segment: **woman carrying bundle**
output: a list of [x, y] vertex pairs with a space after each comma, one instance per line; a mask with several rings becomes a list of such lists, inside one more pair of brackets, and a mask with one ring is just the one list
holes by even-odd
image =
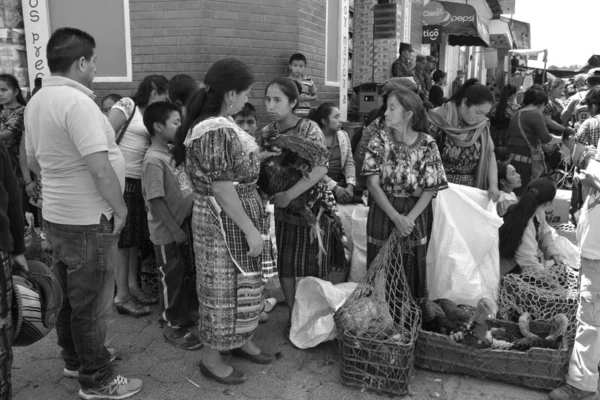
[[398, 89], [389, 94], [385, 114], [385, 128], [377, 131], [372, 137], [367, 149], [362, 173], [367, 177], [367, 186], [375, 201], [369, 211], [367, 226], [367, 266], [370, 266], [395, 227], [401, 235], [409, 238], [409, 249], [402, 254], [405, 273], [414, 298], [426, 297], [426, 256], [429, 213], [424, 212], [437, 191], [448, 187], [439, 152], [436, 143], [428, 134], [428, 125], [424, 107], [418, 95], [405, 89]]

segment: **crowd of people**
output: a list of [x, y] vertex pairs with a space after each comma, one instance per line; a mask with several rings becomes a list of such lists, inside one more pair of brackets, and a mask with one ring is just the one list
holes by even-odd
[[[454, 83], [452, 96], [444, 97], [446, 73], [434, 69], [436, 58], [417, 56], [415, 69], [410, 66], [411, 46], [402, 43], [392, 78], [378, 87], [384, 105], [372, 112], [352, 139], [342, 130], [341, 113], [334, 103], [316, 104], [317, 84], [305, 74], [306, 57], [297, 53], [290, 58], [290, 76], [273, 78], [264, 91], [264, 106], [271, 121], [259, 131], [256, 108], [247, 100], [256, 78], [249, 66], [235, 58], [218, 60], [206, 72], [200, 86], [189, 75], [145, 77], [132, 97], [110, 94], [97, 105], [90, 90], [95, 74], [96, 46], [93, 36], [72, 27], [55, 30], [46, 46], [50, 75], [27, 104], [15, 78], [0, 74], [0, 340], [0, 398], [11, 398], [11, 268], [26, 268], [23, 215], [26, 210], [35, 211], [53, 250], [52, 270], [65, 295], [55, 327], [65, 365], [63, 375], [79, 380], [81, 399], [126, 398], [142, 390], [142, 380], [115, 376], [111, 366], [116, 351], [105, 346], [108, 319], [113, 305], [118, 312], [135, 318], [151, 313], [150, 306], [159, 303], [164, 341], [183, 349], [203, 349], [199, 369], [204, 376], [226, 384], [240, 384], [248, 377], [225, 361], [224, 352], [264, 365], [276, 359], [252, 341], [264, 309], [264, 283], [278, 274], [290, 317], [283, 334], [288, 338], [298, 277], [324, 277], [333, 270], [349, 268], [343, 229], [337, 214], [337, 205], [361, 203], [368, 191], [367, 269], [395, 228], [411, 245], [401, 249], [405, 272], [413, 298], [427, 297], [426, 255], [434, 217], [431, 204], [436, 194], [454, 184], [485, 190], [505, 221], [499, 232], [502, 274], [544, 269], [544, 261], [565, 262], [553, 242], [544, 212], [556, 195], [557, 185], [545, 176], [554, 153], [564, 154], [579, 168], [574, 209], [585, 207], [578, 220], [582, 250], [580, 322], [566, 385], [551, 393], [551, 399], [579, 399], [588, 392], [596, 392], [598, 355], [592, 348], [600, 341], [593, 301], [598, 271], [597, 215], [594, 209], [600, 177], [586, 170], [600, 139], [600, 70], [591, 70], [585, 88], [562, 104], [566, 82], [556, 79], [528, 88], [520, 105], [516, 103], [517, 87], [507, 84], [497, 103], [490, 89], [474, 79]], [[287, 139], [318, 146], [304, 177], [268, 198], [257, 187], [262, 165], [285, 154], [274, 144]], [[160, 278], [159, 297], [142, 290], [140, 259], [153, 252]], [[288, 206], [307, 192], [315, 199], [306, 203], [322, 234], [314, 241], [314, 229], [303, 214]], [[284, 172], [273, 178], [290, 183]], [[191, 296], [184, 281], [193, 282]], [[276, 241], [269, 235], [273, 224]]]

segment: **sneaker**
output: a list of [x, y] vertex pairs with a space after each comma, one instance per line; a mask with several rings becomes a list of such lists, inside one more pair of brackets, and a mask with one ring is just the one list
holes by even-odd
[[[79, 377], [79, 371], [77, 370], [72, 370], [65, 368], [63, 370], [63, 375], [68, 378], [72, 378], [75, 379]], [[116, 349], [112, 348], [107, 348], [107, 349], [111, 356], [110, 363], [111, 363], [116, 360], [117, 356], [116, 355]]]
[[571, 385], [565, 383], [561, 386], [553, 390], [549, 395], [550, 400], [579, 400], [592, 399], [598, 392], [590, 392], [581, 390]]
[[105, 386], [97, 389], [85, 389], [81, 388], [79, 392], [79, 398], [87, 400], [92, 399], [124, 399], [132, 396], [141, 391], [142, 387], [142, 381], [139, 379], [128, 379], [119, 375], [112, 381], [112, 382]]

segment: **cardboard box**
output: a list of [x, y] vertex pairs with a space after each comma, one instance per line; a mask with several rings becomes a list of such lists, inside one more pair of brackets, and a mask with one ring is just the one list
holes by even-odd
[[546, 221], [550, 224], [554, 225], [559, 224], [564, 224], [569, 222], [569, 217], [571, 197], [571, 190], [558, 190], [555, 198], [550, 209], [546, 211]]

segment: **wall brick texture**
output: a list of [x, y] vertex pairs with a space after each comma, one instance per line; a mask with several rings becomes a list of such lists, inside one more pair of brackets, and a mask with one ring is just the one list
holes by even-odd
[[250, 96], [250, 102], [257, 108], [261, 125], [266, 123], [263, 101], [265, 87], [272, 78], [289, 74], [288, 61], [292, 54], [298, 52], [304, 53], [308, 61], [306, 73], [314, 79], [318, 86], [318, 98], [315, 105], [325, 101], [338, 101], [338, 88], [324, 86], [325, 38], [325, 0], [192, 0], [180, 1], [148, 0], [130, 0], [130, 18], [133, 82], [121, 83], [95, 83], [93, 88], [99, 99], [112, 92], [127, 96], [132, 95], [144, 76], [151, 74], [163, 74], [168, 78], [181, 73], [189, 74], [201, 83], [205, 72], [215, 61], [227, 57], [238, 57], [253, 69], [257, 79]]

